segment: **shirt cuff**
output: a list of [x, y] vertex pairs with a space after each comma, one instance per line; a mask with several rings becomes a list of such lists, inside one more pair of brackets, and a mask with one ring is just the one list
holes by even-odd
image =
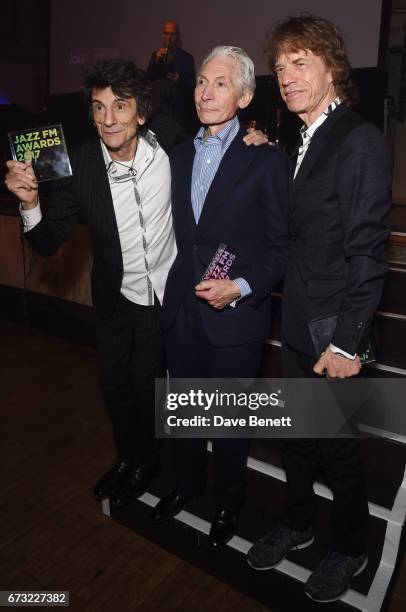
[[352, 355], [337, 347], [331, 343], [330, 343], [329, 347], [331, 351], [335, 354], [339, 354], [342, 355], [348, 359], [353, 360], [356, 358], [357, 354]]
[[240, 296], [238, 300], [249, 296], [253, 293], [248, 282], [243, 278], [238, 277], [240, 278], [233, 279], [233, 282], [236, 283], [240, 290]]
[[252, 293], [252, 291], [248, 283], [245, 279], [238, 277], [240, 278], [232, 279], [234, 283], [236, 283], [238, 287], [240, 290], [240, 297], [235, 300], [228, 305], [234, 308], [235, 307], [237, 302], [243, 298], [250, 296]]
[[42, 214], [41, 209], [39, 201], [37, 205], [34, 209], [26, 209], [28, 210], [23, 209], [22, 205], [20, 202], [19, 211], [22, 219], [23, 225], [23, 234], [31, 230], [40, 222], [42, 218]]

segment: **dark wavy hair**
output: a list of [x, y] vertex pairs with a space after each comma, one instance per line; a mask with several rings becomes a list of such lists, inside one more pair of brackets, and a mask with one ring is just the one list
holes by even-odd
[[339, 98], [348, 106], [354, 106], [358, 99], [356, 87], [351, 78], [351, 65], [348, 58], [342, 34], [338, 27], [329, 21], [309, 14], [290, 17], [276, 24], [273, 29], [269, 32], [265, 50], [272, 73], [277, 59], [282, 52], [295, 52], [301, 50], [309, 50], [316, 55], [322, 57], [327, 67], [332, 71], [334, 88]]
[[146, 128], [146, 124], [151, 113], [152, 108], [151, 103], [151, 87], [144, 71], [138, 68], [132, 61], [116, 58], [111, 58], [98, 62], [86, 71], [83, 83], [83, 91], [89, 107], [89, 115], [92, 119], [92, 93], [93, 89], [102, 89], [110, 87], [115, 95], [124, 99], [135, 98], [137, 105], [137, 112], [139, 116], [145, 119], [145, 124], [138, 127], [141, 134]]

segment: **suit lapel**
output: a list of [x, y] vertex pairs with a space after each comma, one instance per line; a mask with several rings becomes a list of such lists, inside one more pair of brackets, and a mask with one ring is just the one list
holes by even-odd
[[294, 177], [295, 169], [297, 161], [298, 153], [300, 145], [299, 141], [290, 155], [290, 161], [291, 159], [289, 174], [291, 183], [292, 181], [293, 183]]
[[320, 127], [313, 136], [310, 144], [294, 180], [294, 188], [297, 189], [306, 179], [309, 173], [318, 159], [323, 149], [325, 141], [325, 136], [322, 130], [328, 120], [327, 118], [326, 120]]
[[89, 184], [94, 194], [93, 199], [97, 202], [97, 206], [106, 221], [117, 231], [117, 226], [112, 198], [104, 160], [99, 139], [95, 139], [91, 144], [89, 156]]
[[344, 104], [341, 104], [333, 111], [316, 131], [313, 136], [310, 144], [295, 178], [293, 183], [294, 187], [294, 190], [298, 189], [306, 179], [315, 164], [319, 158], [324, 148], [326, 141], [326, 139], [333, 126], [342, 116], [342, 115], [348, 111]]
[[100, 216], [110, 229], [110, 231], [115, 233], [119, 244], [119, 239], [117, 223], [110, 187], [103, 155], [99, 139], [96, 139], [92, 142], [89, 154], [89, 188], [92, 192], [89, 197], [94, 203], [96, 210], [96, 214]]
[[196, 227], [196, 223], [194, 217], [191, 199], [191, 185], [193, 164], [195, 153], [195, 149], [193, 141], [191, 141], [183, 149], [176, 161], [178, 167], [178, 171], [176, 174], [180, 179], [178, 178], [175, 186], [176, 194], [174, 192], [174, 199], [182, 209], [180, 212], [182, 218], [187, 220], [188, 226], [194, 230]]
[[197, 227], [197, 235], [200, 235], [207, 227], [218, 213], [220, 207], [226, 205], [228, 196], [233, 189], [248, 166], [254, 158], [256, 154], [256, 148], [254, 145], [246, 146], [242, 139], [245, 133], [245, 129], [241, 128], [240, 129], [221, 161], [219, 167], [208, 192], [205, 201]]

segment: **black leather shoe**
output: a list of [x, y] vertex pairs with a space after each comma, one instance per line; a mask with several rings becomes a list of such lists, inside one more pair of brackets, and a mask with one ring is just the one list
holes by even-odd
[[94, 493], [95, 499], [100, 500], [109, 496], [117, 487], [121, 485], [131, 476], [133, 468], [133, 463], [127, 459], [122, 459], [119, 463], [115, 464], [112, 468], [99, 479], [95, 486]]
[[237, 516], [233, 511], [225, 509], [218, 509], [212, 523], [209, 535], [209, 547], [213, 550], [218, 550], [230, 540], [234, 536], [237, 525]]
[[129, 503], [133, 498], [138, 497], [146, 491], [152, 479], [157, 475], [160, 470], [160, 464], [159, 462], [151, 466], [140, 466], [132, 473], [129, 479], [127, 479], [111, 493], [110, 498], [111, 504], [116, 507], [122, 507]]
[[158, 524], [167, 520], [177, 515], [183, 508], [190, 498], [177, 493], [175, 490], [171, 490], [167, 495], [160, 500], [153, 510], [150, 516], [154, 524]]

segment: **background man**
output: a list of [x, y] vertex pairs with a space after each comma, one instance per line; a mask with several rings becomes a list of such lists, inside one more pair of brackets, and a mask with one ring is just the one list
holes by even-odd
[[[319, 376], [326, 372], [329, 378], [345, 378], [357, 375], [361, 368], [358, 353], [362, 352], [373, 316], [379, 302], [386, 270], [385, 255], [385, 239], [388, 233], [387, 216], [390, 208], [391, 162], [387, 144], [379, 131], [349, 109], [354, 93], [350, 77], [350, 67], [341, 34], [335, 26], [324, 19], [306, 16], [287, 20], [275, 27], [268, 48], [271, 66], [278, 79], [281, 95], [290, 110], [302, 118], [301, 144], [296, 152], [290, 220], [292, 247], [283, 296], [283, 363], [285, 376], [298, 378]], [[287, 478], [286, 520], [254, 545], [248, 555], [248, 562], [257, 569], [272, 567], [281, 560], [290, 549], [309, 545], [314, 540], [312, 526], [316, 511], [316, 498], [312, 487], [318, 468], [322, 469], [334, 493], [331, 550], [306, 582], [305, 593], [316, 601], [331, 601], [338, 598], [349, 588], [352, 578], [365, 567], [368, 511], [358, 440], [354, 439], [285, 440], [282, 449], [282, 456]], [[309, 321], [338, 313], [338, 321], [329, 346], [322, 354], [316, 354], [308, 328]]]
[[174, 119], [187, 130], [193, 130], [196, 122], [193, 104], [193, 90], [195, 83], [195, 70], [193, 56], [188, 53], [181, 48], [179, 25], [173, 20], [169, 20], [164, 23], [162, 35], [163, 46], [157, 50], [153, 52], [146, 72], [154, 85], [154, 94], [158, 100], [157, 107], [160, 112]]
[[[276, 149], [266, 146], [254, 148], [243, 145], [243, 132], [236, 114], [250, 103], [255, 89], [254, 65], [242, 49], [224, 46], [214, 48], [204, 61], [199, 71], [195, 91], [195, 104], [202, 126], [193, 142], [180, 145], [171, 158], [173, 215], [178, 254], [168, 277], [163, 310], [169, 374], [174, 378], [225, 377], [256, 377], [260, 365], [263, 340], [269, 332], [271, 287], [283, 276], [288, 250], [287, 226], [288, 160]], [[214, 439], [213, 443], [217, 511], [210, 531], [209, 544], [214, 550], [229, 540], [235, 531], [238, 512], [243, 500], [245, 470], [249, 441], [240, 439]], [[199, 495], [205, 487], [206, 471], [206, 441], [202, 439], [180, 439], [175, 441], [175, 488], [159, 502], [152, 515], [154, 522], [160, 522], [177, 514], [190, 497]], [[230, 272], [231, 280], [211, 280], [199, 282], [220, 243], [225, 243], [237, 257]]]
[[119, 461], [96, 483], [95, 496], [99, 499], [109, 496], [114, 505], [124, 505], [132, 496], [142, 494], [159, 466], [159, 445], [154, 436], [154, 378], [165, 375], [163, 338], [159, 318], [167, 274], [176, 253], [172, 224], [170, 190], [170, 169], [168, 157], [146, 126], [150, 111], [150, 89], [143, 72], [130, 61], [111, 59], [100, 63], [87, 75], [84, 89], [89, 102], [90, 114], [100, 137], [85, 142], [71, 157], [73, 177], [56, 182], [46, 211], [43, 216], [38, 199], [38, 186], [30, 164], [8, 162], [7, 187], [20, 199], [25, 235], [41, 255], [52, 255], [66, 239], [79, 217], [89, 227], [94, 249], [94, 262], [92, 274], [92, 295], [97, 317], [97, 346], [101, 383], [112, 426]]

